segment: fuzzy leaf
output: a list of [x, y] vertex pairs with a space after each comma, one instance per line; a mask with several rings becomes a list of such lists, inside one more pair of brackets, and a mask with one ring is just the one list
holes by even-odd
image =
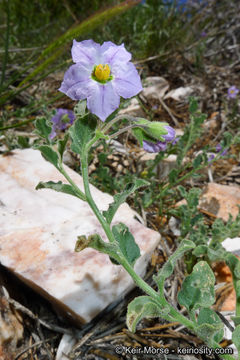
[[48, 124], [46, 119], [42, 117], [43, 118], [40, 118], [36, 119], [35, 124], [35, 129], [34, 133], [43, 138], [49, 142], [49, 136], [51, 132], [51, 126], [49, 125]]
[[117, 242], [118, 242], [119, 248], [122, 253], [129, 263], [133, 266], [135, 262], [140, 256], [140, 250], [134, 239], [133, 235], [130, 232], [128, 228], [125, 224], [121, 223], [118, 224], [113, 226], [112, 229], [113, 234]]
[[69, 137], [68, 133], [66, 133], [63, 139], [61, 139], [57, 141], [58, 151], [62, 160], [63, 157], [63, 154], [65, 150], [66, 145], [69, 138]]
[[218, 343], [221, 341], [224, 335], [223, 323], [222, 322], [218, 315], [217, 316], [216, 312], [209, 308], [202, 308], [199, 313], [197, 321], [198, 325], [207, 324], [213, 325], [216, 329], [216, 330], [213, 334], [213, 340], [217, 342]]
[[108, 243], [102, 240], [101, 236], [98, 234], [93, 234], [89, 236], [88, 235], [88, 239], [85, 235], [78, 236], [78, 238], [75, 245], [75, 251], [78, 252], [82, 251], [86, 248], [92, 248], [102, 253], [108, 254], [110, 256], [114, 257], [116, 253], [117, 249], [115, 245], [110, 243]]
[[161, 288], [166, 278], [170, 276], [173, 272], [176, 263], [178, 259], [180, 259], [184, 254], [186, 252], [194, 248], [195, 248], [195, 244], [192, 241], [188, 240], [183, 240], [173, 255], [172, 254], [166, 263], [165, 263], [156, 276], [153, 277], [154, 281], [157, 283], [159, 288]]
[[76, 193], [72, 186], [68, 184], [63, 184], [61, 181], [57, 182], [58, 183], [51, 181], [47, 182], [38, 182], [40, 183], [36, 186], [36, 190], [43, 189], [50, 189], [55, 190], [55, 191], [64, 193], [80, 198], [85, 201], [86, 200], [84, 195], [83, 193], [82, 197], [80, 193], [76, 194]]
[[103, 211], [103, 215], [109, 224], [111, 223], [114, 216], [120, 205], [125, 202], [126, 198], [131, 194], [137, 190], [139, 188], [143, 186], [149, 185], [149, 182], [148, 182], [144, 180], [138, 179], [134, 182], [136, 183], [130, 183], [126, 186], [125, 190], [121, 193], [114, 195], [114, 202], [110, 204], [108, 209], [107, 211]]
[[216, 335], [217, 338], [221, 336], [217, 334], [221, 334], [222, 330], [222, 324], [219, 323], [214, 325], [208, 323], [204, 323], [200, 325], [195, 327], [195, 331], [200, 338], [211, 346], [212, 345], [213, 347], [213, 343]]
[[40, 150], [40, 151], [42, 155], [45, 159], [46, 160], [51, 163], [58, 169], [59, 169], [58, 162], [59, 160], [57, 152], [54, 151], [50, 146], [46, 145], [39, 145], [41, 146], [37, 146], [36, 149]]
[[77, 154], [81, 154], [82, 151], [89, 141], [93, 138], [96, 125], [96, 120], [90, 115], [89, 115], [82, 118], [80, 118], [76, 119], [74, 123], [69, 130], [69, 133], [71, 137], [72, 141], [71, 149]]
[[235, 329], [232, 334], [232, 341], [236, 347], [238, 351], [239, 354], [240, 352], [240, 325], [238, 325]]
[[189, 112], [192, 114], [196, 113], [196, 112], [198, 109], [198, 104], [197, 100], [193, 97], [190, 97]]
[[168, 314], [171, 308], [166, 305], [164, 308], [161, 308], [159, 304], [155, 303], [149, 296], [140, 296], [136, 298], [128, 305], [127, 316], [127, 325], [129, 330], [134, 333], [136, 331], [136, 327], [139, 321], [143, 319], [144, 318], [149, 318], [160, 317]]
[[184, 279], [181, 290], [178, 294], [178, 300], [179, 304], [185, 306], [189, 310], [194, 310], [201, 307], [208, 307], [212, 305], [215, 301], [214, 290], [215, 277], [209, 265], [204, 261], [200, 261], [195, 265], [191, 274]]

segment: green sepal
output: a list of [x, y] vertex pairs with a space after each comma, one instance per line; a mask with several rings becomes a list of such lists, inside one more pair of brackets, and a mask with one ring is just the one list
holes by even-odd
[[34, 132], [36, 134], [47, 141], [48, 143], [50, 142], [49, 137], [50, 134], [52, 129], [51, 130], [51, 126], [48, 123], [46, 119], [47, 118], [41, 117], [43, 118], [37, 118], [34, 124], [35, 124], [35, 128], [36, 128]]
[[213, 272], [208, 264], [204, 261], [199, 261], [194, 267], [192, 273], [185, 278], [182, 284], [182, 287], [178, 294], [178, 301], [180, 305], [185, 306], [189, 310], [195, 310], [202, 307], [209, 307], [213, 304], [215, 300], [214, 291], [215, 277]]
[[86, 117], [79, 118], [74, 121], [74, 123], [69, 130], [69, 133], [72, 140], [71, 148], [73, 152], [74, 152], [81, 155], [82, 152], [85, 148], [88, 142], [94, 137], [96, 125], [96, 120], [93, 116], [89, 115], [84, 116]]
[[[216, 313], [215, 311], [209, 308], [202, 308], [199, 313], [198, 317], [197, 322], [199, 326], [206, 324], [207, 325], [212, 325], [215, 329], [216, 330], [212, 330], [212, 336], [214, 337], [211, 339], [218, 343], [221, 341], [224, 335], [224, 326], [220, 318]], [[204, 327], [200, 327], [201, 331], [203, 332]], [[208, 336], [210, 337], [210, 333]]]
[[167, 305], [167, 304], [162, 307], [148, 296], [139, 296], [134, 299], [128, 306], [127, 313], [127, 318], [126, 322], [129, 330], [134, 333], [136, 331], [136, 327], [139, 322], [144, 318], [150, 318], [163, 317], [167, 315], [170, 311], [170, 306]]
[[163, 284], [166, 278], [170, 276], [173, 273], [175, 265], [178, 259], [180, 259], [184, 254], [186, 252], [194, 248], [195, 248], [195, 244], [192, 241], [188, 240], [183, 240], [173, 255], [171, 255], [166, 263], [165, 263], [156, 276], [153, 276], [154, 281], [157, 283], [159, 289], [162, 289]]
[[66, 193], [66, 194], [74, 196], [81, 199], [81, 200], [86, 201], [86, 197], [79, 192], [78, 194], [77, 194], [72, 186], [68, 184], [63, 184], [61, 181], [57, 182], [50, 181], [48, 182], [39, 182], [35, 189], [37, 190], [42, 189], [50, 189], [54, 190], [58, 192]]
[[109, 224], [111, 224], [113, 218], [120, 205], [124, 203], [128, 196], [135, 192], [140, 187], [149, 185], [150, 183], [146, 181], [141, 179], [137, 179], [134, 183], [131, 183], [127, 184], [125, 190], [121, 193], [114, 195], [114, 202], [110, 204], [108, 210], [104, 211], [103, 210], [103, 215], [108, 223]]
[[168, 123], [153, 121], [149, 121], [145, 119], [141, 118], [137, 118], [137, 120], [134, 125], [139, 125], [139, 127], [135, 128], [132, 129], [132, 132], [139, 142], [141, 147], [143, 146], [143, 141], [147, 141], [152, 143], [156, 143], [159, 141], [165, 142], [163, 135], [165, 135], [169, 132], [163, 127], [168, 126]]
[[139, 128], [132, 128], [132, 130], [131, 130], [134, 136], [135, 136], [139, 143], [142, 148], [143, 146], [143, 131]]
[[130, 232], [128, 228], [125, 224], [121, 223], [117, 224], [112, 227], [112, 232], [116, 241], [117, 241], [120, 250], [122, 254], [126, 259], [129, 263], [129, 264], [133, 266], [135, 262], [140, 256], [140, 250], [134, 239], [133, 235]]

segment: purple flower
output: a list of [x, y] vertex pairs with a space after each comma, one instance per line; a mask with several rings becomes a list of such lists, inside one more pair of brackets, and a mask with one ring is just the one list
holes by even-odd
[[211, 153], [208, 158], [208, 162], [210, 162], [215, 158], [215, 154]]
[[170, 126], [166, 125], [165, 127], [164, 125], [164, 128], [167, 132], [168, 130], [168, 133], [164, 135], [160, 135], [165, 139], [166, 142], [170, 142], [174, 140], [175, 136], [175, 134], [176, 134], [174, 129]]
[[176, 137], [172, 142], [172, 145], [176, 145], [177, 143], [180, 139], [180, 137]]
[[202, 31], [200, 35], [202, 37], [206, 37], [207, 35], [206, 31]]
[[[219, 153], [222, 149], [222, 145], [221, 144], [217, 144], [219, 145], [216, 145], [216, 152]], [[223, 150], [220, 154], [220, 156], [225, 156], [227, 153], [228, 149], [227, 148]]]
[[216, 145], [216, 146], [215, 150], [216, 148], [216, 152], [220, 152], [222, 149], [222, 148], [221, 144]]
[[75, 115], [74, 115], [73, 111], [65, 109], [60, 108], [56, 110], [56, 114], [51, 118], [52, 126], [52, 131], [50, 135], [49, 136], [50, 139], [52, 139], [57, 135], [57, 131], [62, 130], [64, 130], [69, 126], [67, 125], [72, 124], [75, 119]]
[[168, 133], [164, 135], [160, 135], [166, 140], [164, 142], [160, 141], [158, 141], [155, 143], [150, 141], [144, 140], [143, 141], [143, 147], [145, 151], [149, 152], [154, 153], [162, 151], [165, 151], [167, 147], [167, 143], [172, 142], [174, 141], [175, 135], [175, 130], [170, 126], [167, 125], [165, 126], [164, 127], [166, 131], [167, 129]]
[[79, 43], [74, 39], [72, 49], [72, 57], [75, 64], [70, 67], [65, 74], [64, 79], [59, 90], [74, 100], [80, 100], [87, 99], [87, 106], [89, 110], [103, 121], [114, 111], [119, 107], [120, 101], [120, 95], [124, 98], [130, 98], [138, 94], [142, 89], [141, 80], [134, 65], [130, 62], [131, 58], [131, 54], [125, 49], [124, 44], [118, 46], [111, 42], [105, 42], [101, 45], [96, 43], [92, 40], [86, 40]]
[[165, 142], [157, 141], [159, 142], [155, 143], [149, 141], [143, 140], [143, 149], [148, 152], [152, 153], [156, 153], [161, 151], [165, 151], [167, 147], [167, 143]]
[[238, 94], [239, 90], [236, 86], [231, 86], [228, 90], [228, 97], [229, 99], [233, 99], [236, 98], [237, 94]]

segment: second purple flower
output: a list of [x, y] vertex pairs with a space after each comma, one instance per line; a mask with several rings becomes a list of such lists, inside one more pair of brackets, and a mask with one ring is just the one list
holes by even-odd
[[52, 126], [52, 130], [50, 135], [49, 136], [50, 139], [52, 139], [56, 136], [58, 131], [66, 130], [65, 129], [69, 126], [67, 125], [72, 124], [75, 119], [75, 116], [72, 110], [65, 109], [60, 108], [56, 110], [56, 114], [51, 118]]

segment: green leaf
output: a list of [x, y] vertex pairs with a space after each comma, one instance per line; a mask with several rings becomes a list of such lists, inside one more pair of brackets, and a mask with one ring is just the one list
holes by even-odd
[[[213, 336], [212, 340], [216, 341], [218, 343], [221, 341], [224, 335], [224, 331], [223, 327], [224, 327], [222, 322], [218, 315], [217, 316], [216, 312], [209, 308], [202, 308], [199, 313], [197, 321], [198, 325], [204, 325], [202, 324], [212, 325], [215, 327], [215, 331], [213, 331]], [[204, 328], [201, 328], [201, 332], [203, 329]], [[210, 336], [210, 334], [207, 335]]]
[[192, 114], [196, 113], [196, 112], [198, 109], [198, 104], [197, 100], [193, 97], [190, 97], [189, 112]]
[[240, 353], [240, 325], [238, 325], [235, 329], [232, 334], [232, 341], [236, 347], [239, 353]]
[[87, 239], [85, 235], [78, 236], [78, 238], [75, 245], [75, 251], [78, 252], [82, 251], [86, 248], [92, 248], [102, 253], [108, 254], [111, 257], [116, 261], [115, 259], [117, 251], [117, 248], [115, 244], [104, 242], [99, 234], [93, 234], [89, 236], [88, 237]]
[[82, 151], [86, 146], [89, 141], [93, 138], [96, 125], [96, 120], [90, 115], [88, 115], [83, 118], [80, 118], [76, 119], [74, 123], [69, 130], [69, 133], [72, 139], [72, 143], [71, 148], [75, 153], [80, 154], [82, 153]]
[[46, 145], [39, 145], [41, 146], [36, 146], [36, 149], [40, 150], [40, 151], [42, 155], [45, 159], [46, 160], [51, 163], [58, 169], [59, 169], [58, 162], [59, 164], [59, 160], [57, 152], [54, 151], [50, 146]]
[[174, 184], [175, 182], [178, 178], [179, 171], [176, 169], [172, 169], [169, 174], [169, 178], [170, 184]]
[[133, 266], [135, 262], [140, 256], [140, 250], [134, 239], [133, 235], [130, 232], [128, 228], [125, 224], [121, 223], [118, 224], [113, 226], [112, 229], [113, 234], [119, 246], [120, 251], [130, 264]]
[[161, 308], [160, 304], [155, 303], [149, 296], [140, 296], [136, 298], [128, 305], [127, 316], [127, 321], [126, 319], [127, 325], [129, 330], [134, 333], [136, 331], [136, 327], [139, 321], [145, 318], [163, 317], [169, 313], [170, 309], [171, 308], [167, 305]]
[[200, 261], [195, 265], [191, 274], [184, 279], [181, 290], [178, 294], [178, 300], [179, 304], [185, 306], [189, 310], [194, 310], [201, 307], [208, 307], [212, 305], [215, 301], [214, 290], [215, 277], [209, 265], [204, 261]]
[[65, 150], [66, 145], [69, 138], [69, 134], [67, 133], [66, 133], [63, 139], [58, 140], [57, 143], [58, 151], [60, 155], [62, 161], [63, 155], [63, 154]]
[[232, 316], [231, 319], [234, 323], [234, 324], [237, 328], [238, 325], [240, 325], [240, 316]]
[[166, 263], [165, 263], [156, 276], [152, 277], [157, 284], [160, 290], [160, 287], [161, 289], [166, 278], [170, 276], [173, 273], [175, 265], [178, 259], [180, 259], [184, 254], [186, 252], [194, 248], [195, 248], [195, 244], [192, 241], [188, 240], [183, 240], [173, 255], [171, 255]]
[[23, 148], [29, 148], [30, 146], [29, 142], [29, 138], [26, 136], [18, 136], [17, 139], [18, 144], [21, 148], [25, 149]]
[[219, 324], [212, 325], [212, 324], [205, 323], [198, 326], [196, 326], [194, 330], [201, 339], [208, 344], [213, 347], [214, 345], [214, 341], [215, 337], [218, 338], [220, 338], [222, 332], [223, 332], [222, 328], [222, 324], [219, 323]]
[[141, 179], [137, 179], [134, 184], [128, 183], [124, 191], [121, 193], [114, 195], [114, 202], [110, 204], [108, 209], [107, 211], [103, 211], [103, 215], [109, 224], [111, 223], [114, 216], [120, 205], [125, 202], [126, 198], [131, 194], [133, 193], [139, 188], [143, 186], [149, 185], [149, 182], [146, 181]]
[[196, 256], [197, 257], [199, 257], [206, 254], [208, 249], [208, 246], [206, 245], [199, 245], [193, 250], [192, 254]]
[[193, 164], [194, 169], [198, 168], [201, 164], [203, 159], [203, 158], [202, 154], [200, 154], [194, 159]]
[[51, 132], [51, 127], [52, 126], [48, 125], [46, 118], [42, 117], [43, 118], [37, 118], [35, 122], [35, 129], [34, 133], [43, 138], [49, 142], [49, 136]]
[[80, 198], [85, 201], [86, 201], [85, 196], [84, 197], [79, 193], [77, 194], [72, 186], [67, 184], [63, 184], [61, 181], [57, 182], [50, 181], [48, 182], [41, 182], [36, 186], [36, 190], [43, 189], [50, 189], [55, 190], [55, 191], [64, 193]]

